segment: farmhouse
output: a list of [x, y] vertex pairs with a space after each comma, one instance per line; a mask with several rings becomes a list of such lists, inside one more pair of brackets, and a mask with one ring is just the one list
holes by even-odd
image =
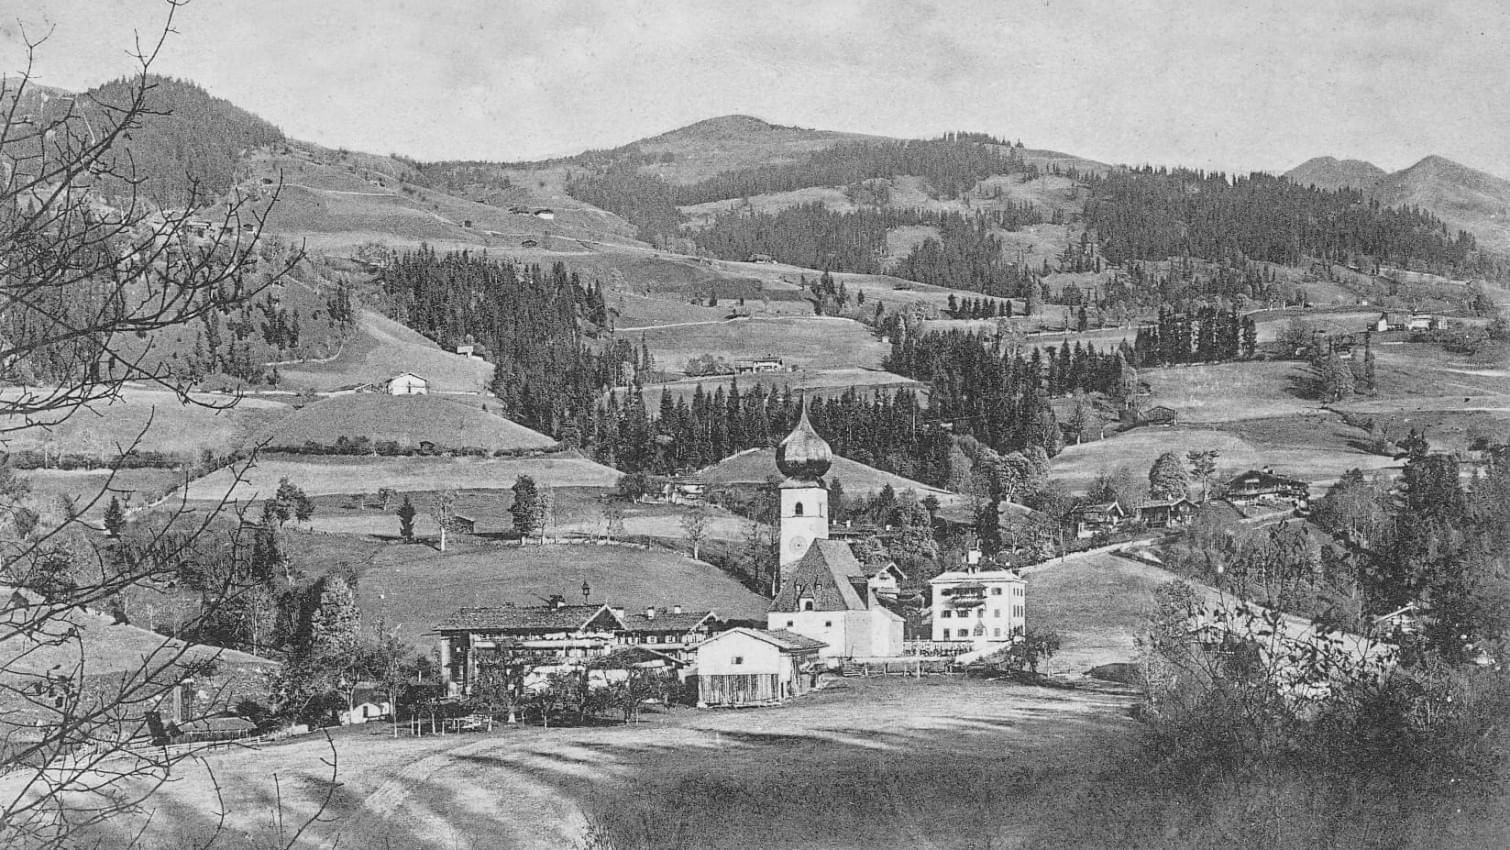
[[556, 214], [554, 210], [547, 208], [535, 210], [533, 214], [536, 218], [544, 220], [555, 220]]
[[1378, 332], [1398, 331], [1407, 329], [1408, 314], [1397, 312], [1381, 312], [1379, 318], [1372, 324], [1371, 329]]
[[1140, 507], [1139, 516], [1142, 522], [1149, 528], [1165, 528], [1189, 524], [1194, 512], [1194, 504], [1184, 497], [1172, 499], [1145, 501]]
[[642, 646], [667, 655], [679, 661], [690, 661], [694, 648], [719, 630], [719, 620], [713, 611], [684, 612], [678, 604], [663, 612], [654, 606], [645, 607], [643, 613], [629, 614], [616, 610], [624, 628], [617, 636], [618, 643], [624, 646]]
[[748, 706], [775, 703], [807, 692], [815, 684], [820, 653], [826, 646], [820, 641], [787, 631], [737, 628], [714, 635], [696, 648], [698, 706]]
[[1411, 316], [1406, 323], [1406, 329], [1413, 332], [1435, 330], [1441, 325], [1437, 317], [1430, 315], [1417, 314]]
[[419, 395], [428, 393], [428, 380], [411, 372], [403, 372], [390, 377], [383, 384], [385, 392], [390, 395]]
[[964, 569], [947, 571], [929, 581], [932, 591], [932, 640], [937, 641], [968, 641], [977, 644], [1011, 641], [1025, 630], [1025, 583], [1015, 572], [1004, 569], [980, 570], [979, 565], [980, 552], [972, 551]]
[[1225, 497], [1228, 502], [1241, 506], [1263, 501], [1285, 502], [1297, 507], [1304, 506], [1309, 500], [1309, 484], [1303, 480], [1274, 473], [1269, 467], [1262, 470], [1249, 470], [1229, 480], [1224, 486]]
[[351, 707], [339, 715], [340, 725], [358, 725], [392, 715], [392, 704], [377, 682], [359, 682], [353, 692], [350, 699]]
[[764, 357], [736, 363], [734, 367], [736, 374], [761, 374], [781, 372], [784, 368], [784, 361], [779, 357], [772, 355], [768, 355]]
[[780, 485], [779, 576], [778, 590], [766, 618], [770, 629], [791, 631], [825, 644], [820, 654], [827, 659], [899, 656], [903, 648], [903, 618], [884, 606], [865, 567], [855, 557], [847, 543], [829, 539], [828, 490], [822, 478], [833, 462], [830, 447], [813, 429], [804, 410], [799, 423], [777, 448], [776, 462], [785, 479]]
[[1070, 521], [1073, 526], [1077, 539], [1085, 539], [1093, 537], [1097, 534], [1111, 532], [1121, 525], [1128, 517], [1117, 500], [1103, 504], [1082, 505], [1073, 509], [1070, 514]]
[[614, 610], [605, 605], [566, 605], [562, 597], [556, 596], [545, 606], [519, 607], [463, 607], [435, 628], [440, 634], [440, 658], [441, 674], [449, 695], [466, 695], [476, 680], [478, 661], [490, 658], [524, 660], [539, 666], [552, 666], [583, 662], [606, 655], [615, 648], [618, 635], [626, 626]]

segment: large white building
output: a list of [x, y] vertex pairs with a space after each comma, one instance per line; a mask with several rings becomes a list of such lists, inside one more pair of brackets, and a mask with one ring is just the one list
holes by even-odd
[[819, 652], [826, 659], [895, 657], [903, 653], [903, 617], [887, 608], [877, 594], [873, 577], [853, 554], [846, 542], [829, 540], [828, 490], [822, 478], [832, 463], [830, 446], [814, 431], [804, 410], [797, 427], [777, 447], [776, 462], [785, 478], [780, 486], [779, 587], [766, 617], [769, 629], [789, 631], [826, 644]]
[[977, 645], [1010, 641], [1022, 635], [1025, 629], [1026, 594], [1024, 580], [1011, 570], [1001, 569], [982, 570], [978, 568], [978, 553], [971, 553], [971, 561], [963, 569], [947, 571], [930, 580], [932, 591], [932, 640], [937, 641], [968, 641]]

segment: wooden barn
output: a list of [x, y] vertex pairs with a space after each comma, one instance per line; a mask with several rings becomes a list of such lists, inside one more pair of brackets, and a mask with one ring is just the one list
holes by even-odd
[[819, 651], [827, 644], [788, 631], [736, 628], [715, 635], [697, 647], [697, 689], [699, 706], [717, 706], [736, 707], [774, 704], [807, 692], [816, 682]]

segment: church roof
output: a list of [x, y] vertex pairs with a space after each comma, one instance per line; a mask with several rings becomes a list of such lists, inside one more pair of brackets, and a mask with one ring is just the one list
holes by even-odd
[[810, 597], [814, 600], [813, 610], [825, 611], [844, 610], [869, 610], [870, 602], [865, 568], [855, 556], [846, 542], [821, 539], [815, 541], [801, 559], [783, 571], [781, 588], [771, 605], [770, 611], [793, 612], [800, 610], [799, 598]]
[[804, 406], [799, 422], [793, 430], [777, 447], [776, 462], [778, 468], [791, 482], [819, 482], [831, 466], [833, 455], [828, 443], [813, 429]]

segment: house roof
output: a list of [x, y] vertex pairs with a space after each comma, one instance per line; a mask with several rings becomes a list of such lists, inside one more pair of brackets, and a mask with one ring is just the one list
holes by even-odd
[[628, 613], [620, 618], [626, 632], [681, 632], [690, 631], [712, 619], [717, 620], [714, 611], [698, 611], [678, 613], [658, 610], [653, 618], [647, 616], [643, 613]]
[[929, 584], [938, 584], [952, 582], [964, 582], [969, 581], [983, 584], [993, 582], [1020, 582], [1024, 580], [1011, 570], [990, 570], [970, 572], [963, 570], [952, 570], [942, 573], [930, 580]]
[[605, 613], [622, 627], [622, 622], [607, 605], [565, 605], [560, 607], [546, 606], [518, 607], [495, 606], [462, 608], [434, 627], [439, 631], [490, 631], [505, 632], [578, 631]]
[[1113, 501], [1102, 504], [1093, 504], [1081, 505], [1074, 508], [1072, 512], [1078, 514], [1123, 512], [1119, 502]]
[[1172, 508], [1182, 503], [1193, 505], [1188, 498], [1182, 497], [1173, 499], [1153, 500], [1144, 501], [1141, 507], [1142, 509], [1163, 507]]
[[770, 611], [791, 612], [800, 610], [799, 597], [812, 597], [814, 610], [826, 611], [839, 610], [867, 610], [869, 606], [868, 593], [857, 589], [854, 582], [857, 578], [863, 589], [868, 576], [864, 566], [856, 559], [848, 543], [832, 540], [816, 540], [802, 558], [785, 570], [782, 579], [782, 587], [770, 606]]
[[595, 666], [621, 669], [635, 667], [668, 666], [682, 667], [687, 666], [687, 662], [665, 653], [641, 646], [634, 646], [617, 649], [595, 662]]
[[406, 372], [395, 373], [385, 380], [392, 382], [391, 381], [406, 377], [411, 377], [423, 382], [427, 382], [427, 379], [412, 372]]
[[1251, 469], [1228, 480], [1227, 487], [1234, 487], [1248, 479], [1257, 479], [1254, 483], [1287, 486], [1300, 486], [1309, 487], [1309, 483], [1300, 479], [1266, 470]]
[[783, 652], [798, 653], [808, 653], [815, 652], [829, 644], [787, 630], [764, 630], [740, 627], [716, 634], [698, 646], [703, 646], [736, 635], [742, 635], [766, 642], [775, 646]]

